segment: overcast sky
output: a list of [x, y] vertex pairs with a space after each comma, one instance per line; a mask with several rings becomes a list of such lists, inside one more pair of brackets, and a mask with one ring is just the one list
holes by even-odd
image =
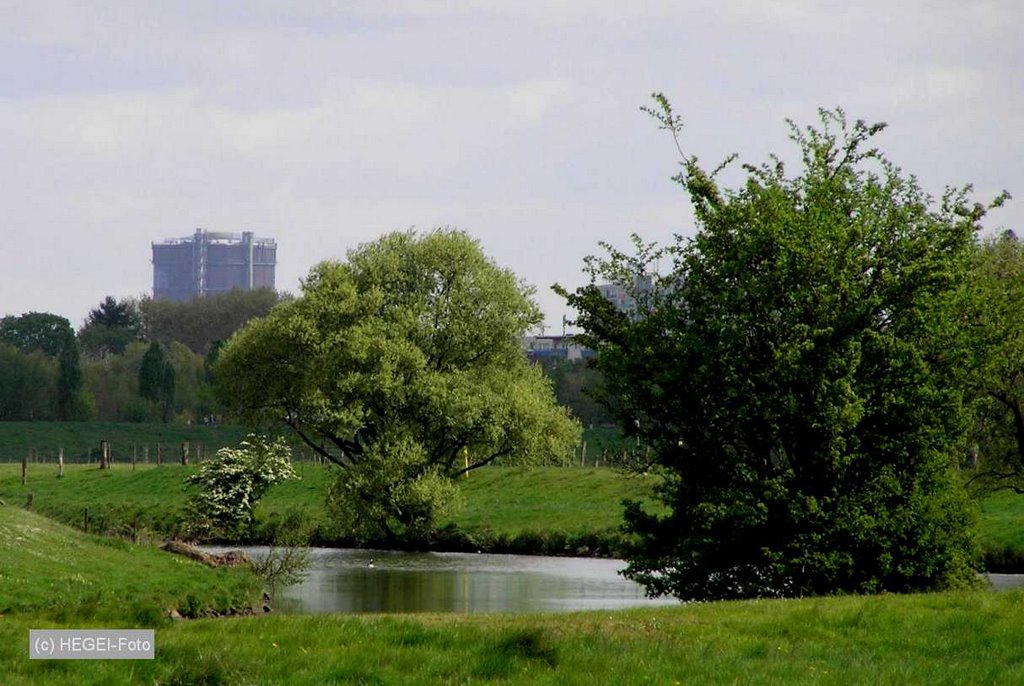
[[842, 106], [850, 117], [890, 123], [879, 145], [936, 196], [947, 184], [973, 183], [982, 201], [1005, 188], [1018, 197], [989, 218], [989, 226], [1024, 230], [1024, 6], [1019, 0], [823, 1], [724, 0], [700, 2], [478, 0], [463, 2], [266, 2], [189, 2], [0, 0], [0, 315], [42, 310], [67, 316], [76, 327], [104, 297], [152, 293], [151, 242], [195, 231], [249, 231], [278, 240], [277, 288], [294, 291], [311, 266], [391, 230], [445, 225], [464, 229], [479, 239], [487, 253], [536, 287], [552, 334], [567, 311], [549, 286], [583, 284], [582, 259], [602, 240], [625, 247], [632, 232], [657, 241], [693, 231], [686, 195], [670, 181], [678, 161], [670, 140], [640, 110], [654, 90], [666, 92], [685, 121], [684, 146], [711, 165], [733, 151], [752, 163], [789, 150], [785, 118], [813, 124], [818, 106]]

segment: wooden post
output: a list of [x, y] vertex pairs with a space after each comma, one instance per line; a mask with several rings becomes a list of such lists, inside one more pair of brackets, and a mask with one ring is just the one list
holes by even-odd
[[136, 456], [133, 448], [133, 453], [131, 459], [131, 468], [133, 472], [136, 468]]
[[587, 445], [586, 441], [583, 441], [581, 451], [581, 467], [585, 467], [585, 462], [587, 449]]
[[158, 442], [157, 447], [157, 466], [160, 466], [162, 463], [162, 447], [161, 443]]
[[39, 461], [38, 458], [38, 452], [36, 448], [32, 448], [31, 451], [31, 460], [29, 460], [33, 463], [37, 463]]
[[57, 478], [59, 479], [63, 477], [64, 473], [64, 449], [60, 447], [58, 457], [58, 469]]
[[189, 451], [189, 443], [186, 441], [181, 444], [181, 465], [188, 465]]
[[100, 464], [99, 468], [102, 470], [109, 469], [110, 464], [109, 451], [109, 443], [105, 440], [101, 440], [100, 445]]
[[148, 464], [149, 462], [149, 448], [148, 443], [143, 449], [143, 461]]
[[21, 469], [21, 485], [24, 486], [27, 484], [27, 466], [28, 460], [27, 456], [23, 456], [22, 460]]

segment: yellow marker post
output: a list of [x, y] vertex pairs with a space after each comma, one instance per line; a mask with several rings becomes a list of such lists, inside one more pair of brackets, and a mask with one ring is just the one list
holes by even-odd
[[464, 460], [464, 478], [468, 479], [469, 475], [468, 466], [469, 468], [468, 461], [468, 447], [463, 447], [462, 453]]

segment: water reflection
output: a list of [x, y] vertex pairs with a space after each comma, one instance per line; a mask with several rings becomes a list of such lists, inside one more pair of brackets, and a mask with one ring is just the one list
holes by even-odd
[[[615, 560], [529, 556], [448, 553], [409, 553], [344, 549], [312, 549], [312, 564], [306, 579], [299, 584], [279, 590], [274, 602], [275, 611], [295, 613], [396, 613], [429, 612], [479, 613], [488, 612], [550, 612], [592, 609], [613, 609], [633, 606], [675, 604], [671, 599], [645, 599], [642, 587], [617, 575], [625, 563]], [[247, 548], [249, 556], [265, 555], [267, 548]]]

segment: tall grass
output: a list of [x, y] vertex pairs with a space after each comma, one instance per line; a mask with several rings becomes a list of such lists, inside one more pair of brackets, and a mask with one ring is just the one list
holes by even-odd
[[25, 637], [37, 623], [14, 617], [0, 623], [0, 668], [6, 684], [125, 683], [324, 684], [459, 683], [548, 684], [1011, 684], [1024, 682], [1024, 623], [1019, 620], [1024, 597], [1019, 593], [966, 592], [910, 596], [841, 597], [782, 601], [725, 602], [667, 608], [551, 615], [301, 616], [277, 616], [184, 622], [156, 629], [156, 660], [140, 662], [28, 662]]

